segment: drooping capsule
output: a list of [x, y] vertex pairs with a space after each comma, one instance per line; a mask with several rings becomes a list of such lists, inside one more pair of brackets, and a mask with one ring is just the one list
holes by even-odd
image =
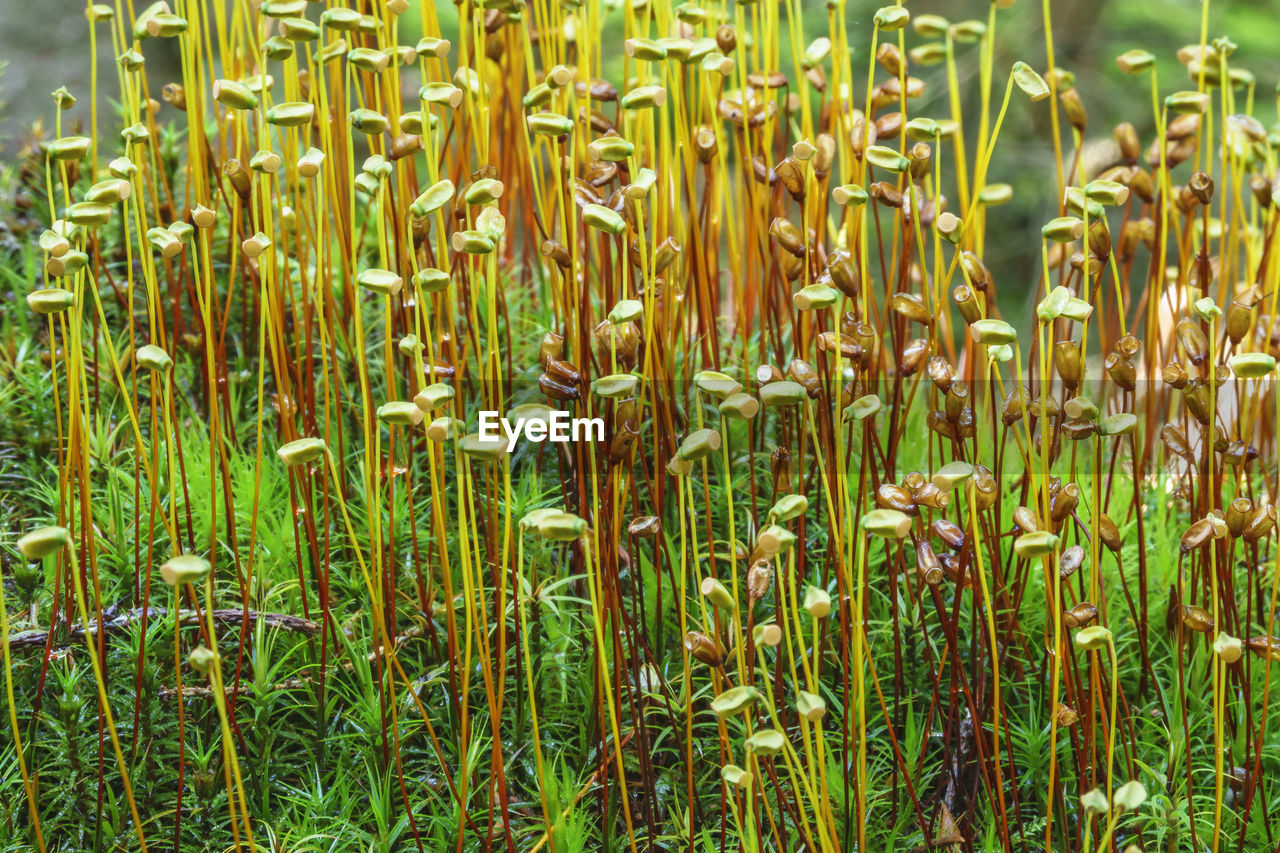
[[1106, 547], [1114, 553], [1119, 553], [1122, 546], [1122, 539], [1118, 527], [1112, 519], [1104, 513], [1099, 515], [1099, 522], [1098, 537]]
[[579, 399], [581, 395], [579, 387], [567, 384], [546, 373], [539, 377], [539, 388], [543, 394], [554, 400], [561, 401], [569, 401]]
[[1068, 483], [1051, 496], [1050, 503], [1050, 517], [1055, 524], [1059, 524], [1066, 520], [1076, 509], [1079, 503], [1080, 489], [1077, 483]]
[[628, 533], [632, 536], [640, 538], [653, 538], [661, 534], [661, 520], [655, 516], [641, 516], [633, 519], [628, 526]]
[[1189, 319], [1184, 318], [1177, 323], [1176, 330], [1176, 337], [1180, 348], [1184, 356], [1197, 366], [1204, 364], [1207, 359], [1208, 349], [1208, 342], [1200, 326]]
[[1180, 551], [1185, 554], [1204, 546], [1214, 539], [1214, 527], [1210, 518], [1203, 518], [1191, 524], [1180, 538]]
[[1137, 375], [1136, 367], [1119, 353], [1114, 352], [1109, 354], [1104, 361], [1104, 365], [1109, 377], [1124, 391], [1134, 391], [1136, 387]]
[[1178, 624], [1191, 631], [1198, 633], [1207, 633], [1215, 628], [1215, 623], [1212, 617], [1204, 608], [1193, 605], [1180, 605], [1178, 612]]
[[747, 573], [746, 584], [749, 602], [754, 603], [763, 599], [771, 587], [773, 574], [771, 566], [768, 560], [759, 560], [752, 564]]
[[928, 360], [927, 371], [931, 380], [937, 388], [945, 394], [949, 391], [955, 381], [955, 373], [949, 362], [942, 355], [934, 355]]
[[972, 478], [973, 486], [973, 497], [975, 508], [981, 513], [994, 506], [1000, 496], [999, 484], [991, 472], [978, 465]]
[[1071, 629], [1087, 627], [1096, 621], [1099, 615], [1097, 607], [1093, 604], [1088, 602], [1082, 602], [1065, 611], [1061, 614], [1064, 627]]
[[1063, 436], [1069, 440], [1080, 441], [1091, 437], [1098, 432], [1098, 424], [1092, 420], [1074, 418], [1064, 421], [1060, 426]]
[[955, 423], [948, 419], [945, 412], [941, 410], [936, 410], [930, 412], [926, 417], [926, 424], [928, 428], [942, 437], [955, 440], [959, 437], [959, 432]]
[[724, 649], [719, 643], [701, 632], [695, 631], [688, 631], [683, 640], [683, 645], [690, 655], [700, 662], [715, 668], [720, 667], [723, 661]]
[[1210, 398], [1206, 383], [1201, 380], [1192, 380], [1182, 390], [1182, 397], [1184, 406], [1202, 425], [1207, 426], [1213, 421], [1210, 405]]
[[944, 410], [948, 419], [957, 423], [961, 414], [970, 401], [970, 391], [967, 383], [957, 380], [949, 388], [944, 398]]
[[974, 293], [974, 289], [967, 284], [960, 284], [952, 290], [952, 297], [963, 319], [969, 324], [977, 323], [982, 318], [982, 309]]
[[1276, 662], [1280, 662], [1280, 640], [1271, 636], [1264, 635], [1250, 638], [1245, 644], [1249, 651], [1260, 657]]
[[1277, 512], [1275, 507], [1271, 505], [1259, 505], [1254, 509], [1251, 517], [1243, 532], [1244, 541], [1254, 544], [1270, 534], [1277, 524]]
[[1233, 345], [1239, 345], [1254, 325], [1254, 314], [1252, 309], [1238, 301], [1233, 301], [1227, 310], [1225, 317], [1225, 327], [1227, 334]]
[[1001, 408], [1001, 420], [1004, 426], [1010, 426], [1022, 418], [1029, 402], [1030, 395], [1026, 387], [1021, 385], [1014, 385], [1006, 396]]
[[1079, 545], [1072, 545], [1063, 551], [1059, 559], [1059, 576], [1064, 579], [1073, 575], [1082, 567], [1085, 557], [1085, 550]]
[[770, 466], [774, 493], [781, 494], [790, 492], [792, 488], [791, 477], [791, 453], [785, 446], [778, 446], [771, 455]]
[[810, 399], [816, 399], [822, 391], [822, 383], [815, 369], [808, 362], [801, 359], [794, 359], [787, 365], [786, 374], [789, 379], [803, 387]]
[[891, 299], [891, 308], [897, 313], [908, 320], [924, 325], [929, 325], [931, 318], [931, 311], [920, 296], [913, 293], [899, 292], [894, 294]]
[[769, 227], [769, 233], [777, 241], [779, 246], [796, 257], [804, 257], [806, 250], [805, 240], [798, 227], [788, 220], [782, 217], [775, 217]]
[[927, 541], [922, 540], [916, 543], [916, 556], [917, 568], [920, 578], [927, 584], [932, 586], [941, 583], [945, 576], [939, 559]]
[[1060, 341], [1055, 344], [1053, 352], [1053, 361], [1055, 369], [1071, 394], [1078, 387], [1083, 378], [1083, 361], [1078, 344], [1074, 341]]
[[931, 528], [932, 533], [944, 542], [952, 549], [958, 551], [962, 549], [966, 540], [964, 531], [955, 523], [943, 518], [938, 518], [932, 523]]
[[917, 505], [937, 509], [944, 509], [950, 504], [951, 498], [950, 494], [940, 489], [931, 482], [927, 482], [913, 491], [912, 498]]
[[1251, 499], [1242, 496], [1235, 499], [1229, 504], [1225, 512], [1225, 521], [1229, 532], [1232, 537], [1238, 537], [1242, 535], [1252, 516], [1254, 507]]
[[902, 376], [912, 376], [918, 372], [929, 350], [929, 341], [924, 338], [917, 338], [909, 341], [905, 344], [901, 353], [898, 366]]
[[890, 483], [884, 483], [876, 491], [875, 500], [877, 507], [896, 510], [911, 516], [919, 515], [919, 509], [910, 492], [903, 487]]

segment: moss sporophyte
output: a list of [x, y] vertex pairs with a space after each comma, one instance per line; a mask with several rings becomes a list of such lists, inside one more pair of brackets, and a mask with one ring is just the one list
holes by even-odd
[[[906, 4], [490, 0], [360, 2], [89, 3], [54, 58], [90, 76], [55, 88], [1, 172], [0, 268], [14, 297], [0, 314], [1, 624], [8, 724], [0, 755], [6, 808], [0, 847], [29, 850], [275, 850], [327, 838], [336, 849], [569, 851], [719, 848], [745, 851], [1274, 849], [1280, 589], [1277, 525], [1280, 322], [1280, 212], [1272, 34], [1247, 6], [1203, 0], [1185, 45], [1160, 44], [1165, 5], [954, 0], [942, 18]], [[1114, 56], [1115, 80], [1085, 62]], [[1118, 30], [1152, 44], [1108, 44]]]

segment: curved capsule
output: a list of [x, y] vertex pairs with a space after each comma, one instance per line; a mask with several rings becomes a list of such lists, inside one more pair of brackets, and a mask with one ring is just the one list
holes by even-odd
[[1063, 551], [1059, 558], [1059, 575], [1064, 579], [1076, 573], [1082, 566], [1084, 561], [1085, 555], [1084, 549], [1079, 545], [1072, 545]]
[[895, 510], [911, 516], [916, 516], [920, 513], [917, 504], [908, 490], [900, 486], [890, 483], [885, 483], [878, 488], [875, 495], [875, 500], [877, 507]]

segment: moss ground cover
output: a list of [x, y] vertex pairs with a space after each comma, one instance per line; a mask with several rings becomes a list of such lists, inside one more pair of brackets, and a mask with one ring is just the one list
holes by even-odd
[[[473, 2], [215, 3], [88, 4], [76, 51], [115, 62], [83, 91], [53, 90], [44, 136], [9, 166], [18, 218], [6, 255], [0, 402], [4, 414], [0, 636], [4, 665], [0, 843], [10, 850], [354, 850], [1257, 851], [1280, 845], [1280, 738], [1273, 715], [1280, 570], [1275, 543], [1279, 264], [1274, 90], [1215, 28], [1211, 1], [1175, 55], [1131, 47], [1106, 60], [1142, 107], [1099, 137], [1088, 108], [1105, 97], [1057, 59], [1053, 3], [1033, 4], [1036, 39], [1005, 37], [1012, 2], [957, 3], [953, 21], [900, 4], [855, 16], [844, 3]], [[1054, 153], [1033, 165], [1009, 155], [1002, 132], [1013, 122], [1040, 129]], [[1009, 231], [999, 220], [1033, 168], [1043, 221]]]

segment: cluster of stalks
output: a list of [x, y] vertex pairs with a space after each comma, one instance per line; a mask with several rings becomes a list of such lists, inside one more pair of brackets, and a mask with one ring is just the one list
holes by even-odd
[[[409, 830], [394, 849], [434, 849], [423, 823], [449, 819], [447, 849], [572, 850], [565, 818], [586, 810], [600, 849], [961, 850], [1261, 849], [1275, 844], [1275, 726], [1268, 713], [1276, 661], [1276, 394], [1276, 134], [1253, 117], [1255, 82], [1204, 22], [1178, 80], [1157, 80], [1153, 56], [1135, 49], [1117, 60], [1151, 96], [1151, 115], [1115, 128], [1115, 163], [1087, 163], [1085, 95], [1055, 60], [1048, 0], [1043, 0], [1044, 52], [1008, 66], [995, 59], [1005, 0], [960, 23], [890, 5], [855, 27], [843, 0], [827, 2], [823, 35], [802, 3], [461, 2], [458, 32], [443, 33], [433, 3], [173, 2], [87, 6], [88, 60], [116, 56], [116, 80], [54, 93], [58, 121], [41, 154], [47, 226], [38, 237], [44, 273], [25, 298], [44, 322], [59, 499], [7, 563], [37, 588], [31, 616], [49, 631], [42, 655], [9, 648], [10, 608], [3, 623], [9, 722], [27, 799], [24, 829], [35, 849], [68, 849], [41, 828], [61, 781], [42, 769], [46, 681], [61, 633], [80, 628], [97, 688], [97, 794], [127, 801], [136, 849], [200, 849], [202, 828], [189, 818], [191, 733], [222, 744], [219, 845], [246, 851], [278, 821], [241, 725], [252, 689], [264, 690], [250, 611], [267, 583], [289, 583], [288, 608], [322, 628], [305, 640], [293, 722], [326, 739], [343, 709], [328, 698], [345, 680], [377, 699], [368, 764], [384, 777]], [[1013, 191], [998, 182], [1000, 130], [1009, 109], [1047, 115], [1056, 162], [1044, 168], [1046, 222], [1027, 322], [1001, 319], [986, 216]], [[121, 605], [172, 623], [170, 664], [152, 686], [99, 626]], [[545, 422], [553, 409], [605, 421], [604, 441], [508, 445], [479, 434], [480, 410]], [[138, 778], [138, 712], [162, 687], [176, 697], [177, 759]], [[272, 578], [259, 561], [263, 481], [287, 476], [293, 569]], [[104, 538], [94, 496], [107, 487], [132, 491], [134, 513], [122, 542]], [[157, 79], [147, 59], [168, 50], [181, 57], [176, 79]], [[1138, 743], [1153, 718], [1168, 731], [1155, 754]], [[105, 461], [123, 453], [132, 474], [106, 484]], [[241, 608], [239, 631], [214, 622], [214, 608]], [[252, 459], [251, 486], [230, 476], [240, 457]], [[961, 73], [981, 106], [962, 115]], [[562, 669], [584, 683], [568, 700]], [[939, 65], [932, 92], [915, 73]]]

